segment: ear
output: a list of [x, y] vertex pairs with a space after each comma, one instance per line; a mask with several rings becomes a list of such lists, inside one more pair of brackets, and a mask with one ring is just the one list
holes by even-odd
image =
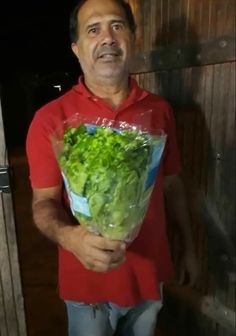
[[79, 49], [77, 44], [76, 43], [72, 43], [71, 46], [71, 48], [76, 57], [79, 59]]

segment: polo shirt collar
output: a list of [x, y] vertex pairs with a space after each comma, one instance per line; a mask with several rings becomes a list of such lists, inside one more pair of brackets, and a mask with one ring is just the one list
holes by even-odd
[[[130, 86], [130, 92], [127, 98], [122, 104], [122, 106], [126, 106], [143, 99], [144, 98], [149, 95], [149, 92], [148, 92], [144, 90], [139, 87], [136, 80], [130, 77], [129, 76]], [[86, 98], [90, 98], [95, 97], [88, 89], [85, 85], [84, 82], [84, 76], [80, 76], [79, 79], [78, 84], [74, 86], [74, 90], [78, 93]]]

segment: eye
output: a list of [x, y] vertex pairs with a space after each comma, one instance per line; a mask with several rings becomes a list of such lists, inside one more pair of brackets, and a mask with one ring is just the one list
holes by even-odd
[[96, 35], [98, 32], [98, 28], [97, 27], [93, 27], [89, 29], [88, 32], [89, 35]]
[[121, 23], [116, 23], [112, 25], [113, 30], [116, 31], [121, 31], [125, 28], [124, 27]]

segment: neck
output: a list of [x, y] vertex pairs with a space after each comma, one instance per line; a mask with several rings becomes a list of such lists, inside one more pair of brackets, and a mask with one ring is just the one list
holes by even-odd
[[118, 107], [127, 97], [129, 93], [129, 83], [128, 78], [122, 79], [120, 81], [116, 81], [116, 82], [109, 79], [110, 80], [100, 82], [98, 81], [91, 80], [85, 77], [85, 84], [91, 93], [106, 100], [114, 109]]

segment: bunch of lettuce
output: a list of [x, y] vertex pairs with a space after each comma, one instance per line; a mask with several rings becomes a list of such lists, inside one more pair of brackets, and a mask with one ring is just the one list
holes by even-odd
[[[151, 191], [147, 191], [146, 185], [153, 149], [159, 140], [147, 134], [133, 129], [121, 131], [107, 127], [94, 126], [82, 124], [78, 127], [74, 128], [68, 128], [65, 132], [63, 138], [63, 149], [59, 156], [59, 162], [71, 202], [72, 212], [81, 224], [87, 226], [88, 229], [111, 239], [130, 240], [139, 226], [142, 222], [146, 211], [148, 199]], [[84, 203], [76, 206], [75, 202]]]

